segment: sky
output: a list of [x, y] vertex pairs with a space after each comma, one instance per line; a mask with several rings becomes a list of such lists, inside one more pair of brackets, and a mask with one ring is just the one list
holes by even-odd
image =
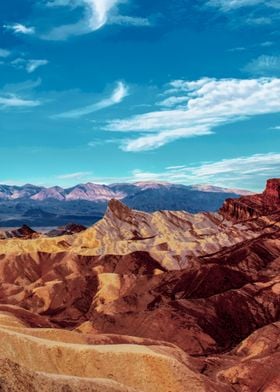
[[66, 187], [79, 183], [93, 182], [106, 183], [141, 181], [166, 181], [185, 184], [208, 184], [261, 191], [268, 178], [280, 177], [280, 0], [23, 0], [0, 1], [0, 183], [11, 184], [30, 183], [47, 186], [58, 185]]

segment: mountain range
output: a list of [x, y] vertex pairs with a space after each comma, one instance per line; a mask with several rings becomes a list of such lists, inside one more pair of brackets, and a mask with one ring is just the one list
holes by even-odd
[[197, 191], [213, 193], [222, 193], [240, 195], [250, 194], [251, 192], [243, 190], [222, 188], [209, 185], [197, 185], [189, 186], [178, 184], [174, 184], [162, 182], [149, 182], [123, 183], [107, 185], [95, 184], [90, 182], [85, 184], [81, 184], [68, 188], [63, 188], [58, 186], [48, 187], [39, 186], [28, 184], [20, 186], [12, 185], [0, 185], [0, 200], [28, 200], [43, 201], [47, 200], [70, 201], [83, 200], [95, 202], [102, 201], [107, 201], [114, 198], [117, 199], [122, 200], [128, 197], [134, 196], [140, 192], [151, 190], [166, 190]]
[[48, 188], [27, 184], [22, 186], [0, 185], [0, 227], [10, 227], [25, 224], [33, 226], [53, 226], [62, 225], [73, 222], [85, 225], [90, 225], [101, 219], [106, 210], [108, 202], [112, 199], [120, 200], [130, 207], [148, 212], [160, 210], [184, 210], [194, 213], [204, 211], [217, 211], [226, 198], [249, 194], [249, 191], [222, 188], [209, 185], [202, 185], [190, 186], [158, 182], [139, 182], [137, 183], [126, 183], [103, 185], [90, 183], [77, 185], [66, 189], [56, 186]]
[[0, 245], [0, 378], [2, 391], [85, 392], [272, 392], [280, 391], [279, 367], [280, 363], [280, 179], [270, 179], [263, 193], [227, 199], [218, 211], [193, 214], [185, 211], [158, 211], [151, 213], [131, 209], [118, 199], [110, 200], [103, 218], [89, 228], [78, 226], [68, 227], [62, 232], [42, 234], [24, 226], [20, 229], [4, 233]]

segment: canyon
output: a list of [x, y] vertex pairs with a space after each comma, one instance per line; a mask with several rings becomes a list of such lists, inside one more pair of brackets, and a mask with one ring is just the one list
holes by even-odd
[[[186, 211], [162, 210], [147, 212], [132, 209], [117, 197], [110, 199], [104, 216], [92, 226], [71, 225], [43, 234], [24, 226], [16, 230], [2, 230], [0, 240], [0, 391], [69, 391], [186, 392], [190, 391], [231, 392], [275, 392], [280, 390], [279, 368], [280, 359], [280, 179], [269, 179], [263, 193], [255, 195], [230, 195], [217, 212], [201, 212], [194, 214]], [[121, 192], [117, 186], [113, 192]]]

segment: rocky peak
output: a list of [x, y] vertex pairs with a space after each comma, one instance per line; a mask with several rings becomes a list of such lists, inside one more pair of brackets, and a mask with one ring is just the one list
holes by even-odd
[[4, 234], [6, 238], [20, 238], [27, 239], [32, 238], [38, 235], [38, 233], [32, 229], [27, 225], [24, 224], [24, 225], [17, 229], [12, 230], [10, 231], [6, 231]]
[[265, 191], [263, 192], [263, 196], [266, 203], [267, 204], [280, 204], [280, 179], [271, 179], [267, 181], [267, 183]]
[[116, 199], [111, 199], [109, 203], [108, 204], [107, 213], [106, 211], [106, 216], [113, 214], [116, 217], [121, 220], [125, 219], [127, 217], [132, 215], [132, 210], [124, 204], [118, 200]]

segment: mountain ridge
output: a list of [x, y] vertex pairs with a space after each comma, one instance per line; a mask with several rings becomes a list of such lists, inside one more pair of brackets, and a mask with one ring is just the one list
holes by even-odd
[[188, 185], [164, 182], [150, 182], [119, 183], [109, 184], [107, 185], [88, 182], [84, 184], [79, 184], [66, 188], [58, 186], [53, 186], [49, 187], [26, 184], [21, 186], [17, 185], [10, 185], [0, 184], [0, 200], [14, 200], [25, 199], [38, 200], [42, 201], [47, 199], [68, 200], [108, 201], [113, 198], [122, 199], [143, 190], [151, 189], [178, 188], [189, 190], [195, 190], [204, 192], [225, 193], [232, 193], [238, 195], [244, 195], [253, 193], [251, 191], [218, 187], [206, 184]]
[[[87, 183], [65, 189], [57, 186], [48, 188], [35, 186], [27, 184], [23, 187], [0, 185], [0, 227], [15, 227], [24, 224], [37, 227], [44, 226], [59, 226], [74, 223], [89, 226], [101, 219], [106, 210], [108, 202], [112, 199], [120, 200], [131, 208], [151, 212], [159, 210], [185, 210], [192, 213], [207, 211], [217, 211], [227, 198], [239, 197], [241, 195], [234, 193], [227, 193], [231, 191], [224, 188], [198, 186], [190, 186], [160, 182], [138, 182], [136, 183], [125, 183], [106, 185]], [[247, 191], [238, 191], [243, 194]]]

